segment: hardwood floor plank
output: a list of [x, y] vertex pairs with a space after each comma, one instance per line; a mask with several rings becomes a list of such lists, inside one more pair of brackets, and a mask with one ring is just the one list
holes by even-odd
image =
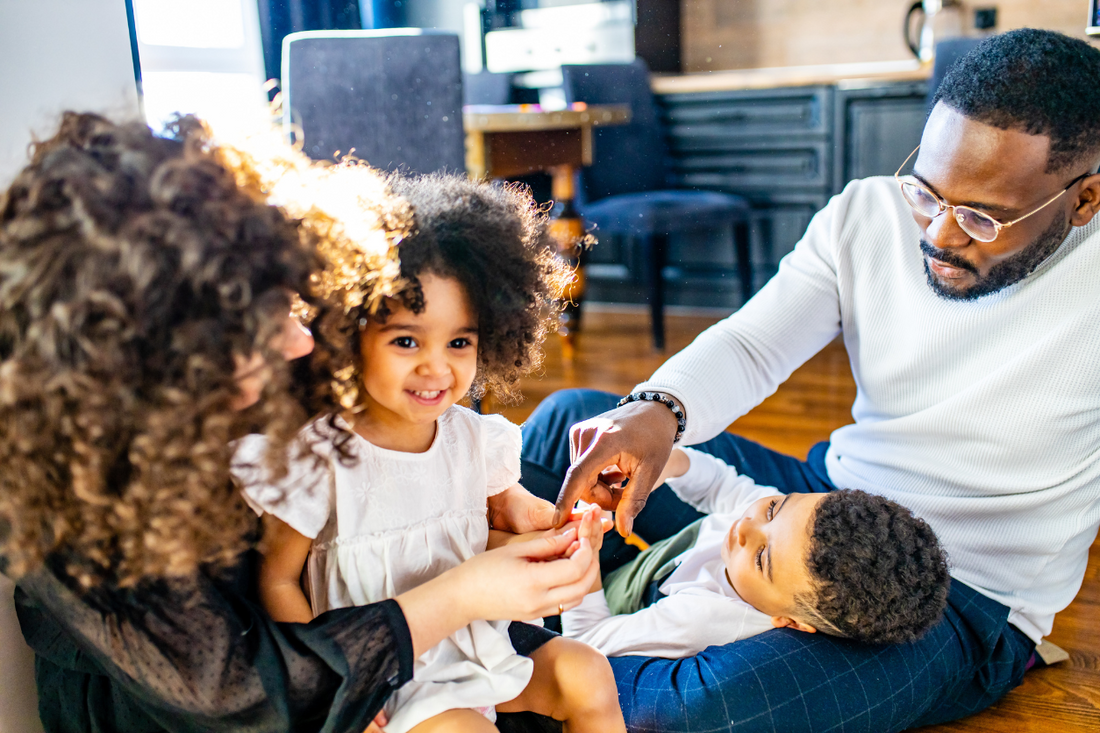
[[[1030, 670], [1022, 685], [988, 710], [967, 719], [921, 729], [923, 733], [1096, 733], [1100, 730], [1100, 540], [1092, 548], [1082, 589], [1074, 603], [1057, 616], [1050, 640], [1070, 653], [1067, 663]], [[484, 404], [486, 411], [498, 412], [520, 424], [543, 398], [561, 388], [586, 387], [624, 394], [651, 374], [669, 356], [686, 346], [698, 333], [718, 320], [714, 317], [668, 316], [666, 321], [668, 352], [656, 354], [650, 347], [648, 318], [642, 312], [586, 311], [574, 365], [563, 365], [557, 338], [548, 341], [545, 365], [538, 376], [523, 381], [524, 400], [515, 405], [503, 405], [489, 397]], [[730, 426], [730, 430], [779, 451], [804, 458], [813, 443], [827, 439], [833, 430], [852, 422], [851, 409], [856, 393], [847, 354], [838, 340], [803, 365], [771, 397]]]

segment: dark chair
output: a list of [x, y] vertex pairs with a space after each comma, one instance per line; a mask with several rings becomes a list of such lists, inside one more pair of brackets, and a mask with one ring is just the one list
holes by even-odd
[[942, 81], [952, 66], [983, 40], [982, 38], [968, 37], [954, 37], [935, 43], [935, 50], [932, 75], [929, 80], [927, 99], [927, 105], [930, 110], [933, 99]]
[[[576, 204], [583, 217], [601, 233], [624, 235], [639, 243], [646, 263], [654, 347], [664, 349], [664, 269], [667, 263], [670, 233], [732, 226], [743, 301], [752, 295], [752, 276], [749, 255], [749, 205], [745, 198], [715, 191], [673, 188], [667, 169], [667, 147], [658, 109], [651, 90], [649, 70], [639, 58], [630, 64], [596, 65], [567, 65], [562, 67], [565, 101], [593, 104], [629, 104], [633, 116], [629, 125], [594, 129], [594, 162], [580, 173]], [[717, 268], [708, 268], [708, 272], [721, 275]]]
[[284, 39], [283, 58], [284, 123], [298, 125], [306, 154], [315, 159], [331, 159], [336, 151], [353, 154], [380, 169], [425, 173], [441, 170], [465, 171], [465, 149], [462, 116], [463, 92], [458, 39], [456, 34], [400, 30], [386, 31], [316, 31], [291, 34]]
[[498, 73], [483, 71], [483, 72], [463, 74], [463, 89], [464, 105], [503, 105], [508, 104], [512, 101], [513, 91], [512, 87], [513, 73]]

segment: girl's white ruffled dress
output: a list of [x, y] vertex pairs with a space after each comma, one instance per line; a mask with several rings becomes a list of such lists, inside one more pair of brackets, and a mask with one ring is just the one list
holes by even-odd
[[[392, 598], [435, 577], [485, 549], [488, 536], [486, 500], [519, 480], [521, 437], [519, 428], [498, 415], [483, 416], [454, 405], [440, 416], [432, 445], [425, 453], [405, 453], [380, 448], [353, 434], [349, 446], [354, 461], [346, 465], [334, 455], [329, 428], [316, 422], [302, 431], [313, 455], [292, 459], [286, 479], [271, 483], [262, 467], [266, 440], [253, 434], [238, 442], [233, 469], [251, 506], [259, 512], [271, 513], [314, 542], [307, 566], [310, 599], [315, 615], [330, 609], [372, 603]], [[387, 733], [401, 733], [447, 709], [476, 708], [495, 721], [493, 706], [516, 697], [526, 686], [534, 669], [531, 660], [516, 654], [508, 638], [508, 621], [475, 621], [430, 649], [416, 661], [413, 680], [401, 687], [386, 703]]]

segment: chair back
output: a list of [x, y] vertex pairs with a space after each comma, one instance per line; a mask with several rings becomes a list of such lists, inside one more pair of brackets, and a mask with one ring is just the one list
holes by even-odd
[[346, 154], [354, 149], [354, 155], [381, 169], [425, 173], [440, 170], [465, 171], [465, 154], [462, 115], [462, 85], [458, 35], [410, 29], [374, 31], [319, 31], [290, 34], [284, 39], [283, 60], [284, 127], [302, 136], [303, 150], [315, 160], [331, 159], [336, 151]]
[[964, 37], [954, 37], [938, 42], [935, 46], [935, 51], [932, 75], [929, 80], [927, 100], [927, 105], [930, 111], [933, 99], [941, 83], [952, 66], [981, 42], [982, 38]]
[[513, 74], [483, 71], [463, 74], [463, 91], [464, 105], [505, 105], [510, 103], [512, 98], [512, 86]]
[[593, 128], [594, 163], [580, 172], [579, 203], [591, 203], [608, 196], [669, 188], [666, 170], [667, 148], [658, 109], [650, 85], [650, 75], [644, 60], [638, 59], [629, 64], [562, 65], [563, 87], [567, 103], [582, 102], [589, 104], [628, 104], [632, 115], [629, 125]]

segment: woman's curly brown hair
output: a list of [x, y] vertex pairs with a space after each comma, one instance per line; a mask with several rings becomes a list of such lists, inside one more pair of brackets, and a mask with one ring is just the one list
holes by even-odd
[[[478, 371], [471, 392], [478, 397], [490, 388], [494, 396], [505, 401], [517, 398], [519, 378], [541, 366], [543, 341], [549, 331], [556, 328], [559, 309], [554, 302], [573, 275], [564, 261], [555, 255], [547, 218], [522, 185], [473, 181], [462, 175], [438, 173], [414, 177], [394, 175], [388, 179], [391, 191], [409, 203], [413, 212], [412, 232], [397, 246], [401, 279], [392, 297], [414, 313], [423, 312], [424, 302], [419, 277], [429, 273], [458, 280], [478, 317]], [[373, 316], [360, 312], [360, 317], [384, 318], [389, 314], [382, 300]]]
[[[331, 379], [296, 388], [284, 359], [268, 345], [284, 323], [295, 292], [322, 316], [335, 309], [313, 295], [323, 263], [324, 217], [300, 219], [269, 203], [263, 175], [248, 154], [214, 144], [201, 122], [181, 118], [162, 138], [141, 124], [116, 124], [97, 115], [66, 113], [54, 138], [33, 145], [31, 162], [0, 197], [0, 494], [0, 549], [10, 574], [20, 576], [49, 558], [61, 560], [70, 576], [86, 588], [105, 581], [128, 586], [144, 578], [188, 575], [204, 564], [223, 565], [238, 557], [255, 529], [255, 518], [230, 481], [231, 440], [249, 427], [266, 433], [277, 457], [309, 415], [336, 406]], [[234, 356], [261, 353], [271, 374], [258, 405], [241, 413], [230, 408], [237, 393]]]
[[947, 556], [931, 527], [900, 504], [859, 490], [838, 490], [830, 492], [818, 505], [814, 514], [807, 565], [815, 591], [795, 597], [805, 619], [824, 632], [869, 643], [896, 643], [917, 640], [940, 619], [946, 605], [950, 582]]

